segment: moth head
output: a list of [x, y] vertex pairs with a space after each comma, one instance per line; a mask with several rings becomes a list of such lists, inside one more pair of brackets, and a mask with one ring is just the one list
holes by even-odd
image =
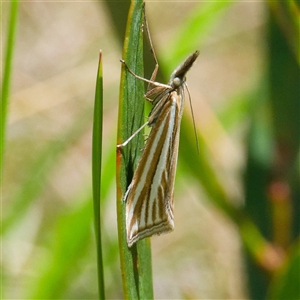
[[171, 83], [172, 87], [177, 88], [183, 84], [184, 81], [185, 83], [186, 78], [184, 77], [185, 78], [175, 77], [173, 78]]
[[199, 51], [195, 51], [195, 52], [188, 56], [184, 62], [175, 69], [175, 71], [171, 74], [171, 78], [169, 83], [172, 87], [177, 88], [183, 84], [186, 80], [186, 74], [189, 70], [197, 58], [199, 54]]

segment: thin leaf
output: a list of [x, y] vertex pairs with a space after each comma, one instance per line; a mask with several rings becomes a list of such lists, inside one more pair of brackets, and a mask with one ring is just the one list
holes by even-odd
[[[123, 283], [124, 295], [125, 299], [153, 299], [152, 282], [151, 259], [151, 252], [149, 239], [142, 240], [129, 249], [127, 245], [126, 234], [125, 211], [125, 204], [122, 200], [125, 192], [132, 178], [134, 169], [139, 159], [144, 142], [142, 134], [140, 134], [117, 153], [117, 207], [118, 221], [119, 243]], [[144, 122], [144, 85], [142, 81], [137, 80], [123, 68], [122, 71], [120, 91], [119, 113], [118, 136], [118, 143], [124, 141], [134, 133]], [[128, 17], [125, 41], [123, 53], [123, 58], [134, 72], [139, 75], [143, 76], [143, 43], [142, 26], [144, 18], [142, 1], [132, 1]]]
[[101, 204], [100, 200], [101, 184], [101, 172], [102, 150], [102, 130], [103, 108], [103, 88], [102, 65], [102, 53], [100, 50], [98, 72], [97, 76], [96, 89], [94, 108], [93, 138], [92, 155], [92, 170], [93, 192], [94, 216], [97, 253], [98, 279], [99, 299], [105, 299], [104, 286], [103, 260], [102, 257], [101, 234]]

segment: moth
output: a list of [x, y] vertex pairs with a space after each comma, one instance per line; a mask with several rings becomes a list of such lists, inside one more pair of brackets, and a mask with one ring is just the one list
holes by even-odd
[[[146, 99], [151, 102], [153, 106], [146, 123], [122, 144], [117, 147], [123, 147], [147, 125], [152, 127], [139, 162], [133, 176], [133, 178], [125, 194], [124, 199], [126, 202], [126, 221], [127, 243], [129, 247], [139, 240], [154, 235], [158, 235], [172, 231], [174, 228], [174, 201], [173, 194], [178, 152], [180, 127], [184, 106], [186, 83], [186, 75], [199, 55], [199, 51], [195, 51], [186, 58], [183, 63], [178, 66], [171, 75], [168, 85], [156, 82], [152, 79], [148, 80], [137, 75], [132, 72], [123, 60], [121, 60], [131, 74], [137, 78], [149, 83], [149, 88], [145, 95]], [[156, 77], [157, 67], [154, 72]]]

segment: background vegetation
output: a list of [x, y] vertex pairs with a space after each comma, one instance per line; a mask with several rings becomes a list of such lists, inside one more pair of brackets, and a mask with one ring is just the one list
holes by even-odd
[[[173, 233], [151, 239], [152, 250], [154, 297], [173, 299], [299, 299], [299, 264], [300, 260], [299, 233], [299, 141], [300, 137], [299, 98], [299, 8], [295, 1], [198, 3], [197, 2], [147, 2], [147, 17], [161, 68], [160, 80], [164, 82], [177, 64], [189, 53], [199, 49], [201, 53], [196, 65], [188, 74], [188, 82], [191, 93], [200, 141], [200, 155], [196, 154], [194, 134], [190, 126], [190, 112], [186, 109], [182, 129], [178, 170], [175, 190], [176, 228]], [[118, 94], [122, 52], [129, 2], [84, 2], [20, 2], [19, 7], [14, 3], [2, 2], [2, 61], [4, 65], [2, 79], [2, 130], [7, 118], [2, 186], [2, 299], [94, 299], [98, 297], [97, 284], [97, 264], [93, 220], [91, 176], [91, 139], [95, 86], [100, 48], [103, 52], [104, 108], [102, 178], [102, 241], [106, 297], [113, 299], [123, 299], [117, 235], [115, 196], [115, 165]], [[148, 78], [153, 66], [151, 54], [145, 50], [145, 73]], [[13, 40], [13, 20], [17, 20], [16, 34]]]

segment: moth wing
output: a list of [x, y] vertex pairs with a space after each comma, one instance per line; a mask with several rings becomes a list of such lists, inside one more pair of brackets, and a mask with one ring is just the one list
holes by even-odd
[[129, 247], [138, 240], [147, 237], [165, 232], [172, 231], [174, 227], [173, 214], [173, 193], [178, 151], [180, 122], [182, 114], [182, 98], [176, 92], [172, 92], [167, 97], [153, 125], [142, 155], [134, 174], [132, 181], [125, 195], [126, 205], [126, 217], [127, 239]]

